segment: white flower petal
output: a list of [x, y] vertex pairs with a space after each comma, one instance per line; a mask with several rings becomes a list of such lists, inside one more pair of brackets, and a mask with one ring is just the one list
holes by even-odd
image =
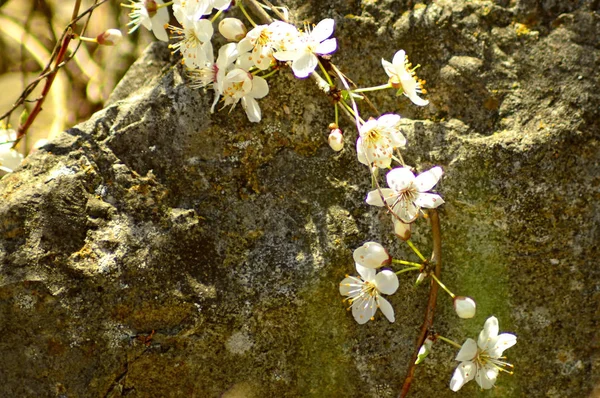
[[386, 178], [389, 187], [398, 192], [404, 190], [410, 186], [415, 180], [415, 176], [409, 168], [403, 167], [398, 167], [400, 168], [395, 168], [387, 173]]
[[376, 120], [381, 124], [383, 124], [389, 127], [396, 127], [400, 121], [401, 120], [401, 116], [396, 114], [385, 114], [381, 116]]
[[420, 106], [425, 106], [429, 104], [429, 100], [425, 100], [419, 97], [416, 93], [417, 92], [405, 92], [405, 94], [415, 105]]
[[392, 204], [394, 200], [396, 193], [395, 191], [389, 188], [380, 188], [381, 192], [378, 190], [374, 190], [369, 192], [366, 199], [366, 203], [370, 205], [376, 206], [383, 207], [384, 205], [382, 198], [382, 194], [388, 204]]
[[437, 166], [425, 172], [424, 172], [417, 176], [415, 180], [415, 184], [419, 192], [424, 192], [428, 191], [436, 185], [443, 174], [442, 167]]
[[252, 88], [249, 95], [257, 99], [263, 98], [267, 95], [269, 91], [269, 87], [267, 82], [264, 78], [257, 76], [253, 76], [252, 83]]
[[252, 42], [248, 36], [247, 35], [244, 39], [240, 40], [237, 44], [237, 48], [239, 53], [241, 54], [249, 52], [255, 47], [252, 43]]
[[456, 357], [455, 360], [462, 362], [467, 361], [471, 361], [476, 357], [477, 353], [477, 348], [478, 350], [477, 344], [472, 338], [468, 338], [463, 344]]
[[393, 208], [394, 213], [405, 223], [411, 223], [417, 218], [419, 209], [413, 202], [405, 201], [407, 200], [402, 200], [397, 203]]
[[482, 368], [478, 369], [476, 378], [475, 379], [476, 381], [482, 389], [491, 389], [494, 385], [496, 381], [499, 371], [495, 366], [487, 362]]
[[[156, 23], [152, 23], [151, 26], [152, 31], [157, 39], [161, 41], [168, 42], [169, 40], [168, 34], [167, 34], [166, 30], [163, 25]], [[148, 26], [144, 25], [149, 29]]]
[[368, 299], [360, 298], [355, 301], [352, 305], [352, 313], [356, 321], [360, 324], [364, 324], [368, 322], [374, 315], [377, 309], [377, 306], [374, 299], [370, 295]]
[[313, 53], [309, 52], [303, 52], [300, 56], [293, 61], [292, 68], [295, 76], [299, 78], [306, 78], [314, 71], [318, 64], [318, 59]]
[[358, 263], [354, 263], [357, 271], [364, 281], [366, 281], [370, 282], [374, 280], [376, 275], [376, 270], [371, 268], [368, 268], [363, 266]]
[[217, 63], [219, 70], [224, 69], [233, 64], [238, 57], [239, 51], [236, 43], [229, 43], [220, 47], [218, 53]]
[[328, 18], [319, 22], [310, 33], [310, 38], [318, 42], [321, 42], [328, 38], [332, 35], [334, 28], [334, 19]]
[[359, 162], [365, 165], [369, 165], [369, 163], [366, 157], [362, 143], [362, 139], [359, 137], [357, 140], [356, 148], [357, 152], [357, 158]]
[[292, 61], [296, 59], [299, 55], [299, 53], [295, 51], [278, 51], [273, 54], [273, 55], [277, 60], [282, 61]]
[[404, 50], [400, 50], [396, 52], [392, 60], [392, 64], [396, 66], [400, 66], [404, 67], [405, 62], [406, 58], [406, 54]]
[[361, 290], [364, 285], [364, 282], [358, 278], [350, 276], [343, 279], [340, 283], [339, 290], [340, 294], [346, 296], [355, 297], [359, 294]]
[[404, 148], [406, 145], [407, 141], [404, 135], [399, 131], [394, 131], [390, 133], [390, 140], [392, 144], [393, 148]]
[[314, 52], [317, 54], [319, 54], [323, 55], [333, 53], [337, 48], [337, 42], [335, 38], [333, 38], [324, 41], [317, 46]]
[[476, 367], [474, 363], [469, 361], [465, 361], [458, 365], [454, 373], [450, 383], [450, 389], [455, 392], [459, 390], [464, 384], [473, 379], [476, 373]]
[[261, 110], [259, 105], [257, 101], [249, 95], [242, 97], [241, 102], [244, 109], [250, 122], [254, 122], [255, 123], [260, 122], [261, 118]]
[[490, 342], [492, 347], [488, 351], [489, 355], [493, 358], [497, 358], [501, 357], [504, 351], [505, 350], [515, 345], [517, 341], [517, 337], [515, 335], [508, 333], [502, 333]]
[[232, 0], [213, 0], [213, 2], [212, 7], [218, 10], [222, 11], [228, 9], [230, 5], [231, 1]]
[[392, 323], [395, 322], [394, 310], [391, 304], [384, 298], [380, 296], [377, 296], [376, 299], [377, 304], [381, 311], [388, 320], [388, 321]]
[[388, 76], [388, 77], [392, 77], [395, 73], [395, 70], [393, 64], [383, 59], [381, 60], [384, 70]]
[[194, 31], [197, 38], [203, 43], [211, 40], [214, 33], [214, 29], [212, 23], [207, 19], [204, 18], [194, 22]]
[[486, 320], [484, 325], [484, 329], [480, 332], [478, 340], [478, 345], [480, 349], [485, 350], [488, 348], [488, 344], [491, 339], [495, 339], [498, 335], [499, 330], [499, 326], [498, 321], [496, 317], [492, 316]]
[[354, 261], [368, 268], [379, 268], [390, 263], [391, 261], [391, 257], [385, 248], [380, 244], [376, 242], [367, 242], [353, 251], [353, 255]]
[[376, 274], [374, 279], [374, 283], [377, 288], [381, 293], [389, 295], [395, 293], [399, 286], [398, 276], [392, 271], [388, 270], [384, 270]]
[[430, 193], [424, 193], [420, 192], [417, 196], [415, 200], [415, 204], [420, 207], [429, 208], [436, 208], [445, 202], [439, 195]]

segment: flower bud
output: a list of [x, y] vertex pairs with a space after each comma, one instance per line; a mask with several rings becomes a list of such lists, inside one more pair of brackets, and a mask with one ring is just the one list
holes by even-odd
[[99, 45], [104, 45], [111, 46], [122, 39], [122, 34], [120, 30], [116, 29], [109, 29], [104, 32], [96, 37], [96, 40]]
[[220, 33], [224, 36], [227, 40], [237, 42], [244, 38], [246, 36], [247, 30], [243, 22], [236, 18], [224, 18], [219, 24], [218, 28]]
[[158, 10], [158, 5], [155, 0], [144, 0], [143, 3], [144, 8], [146, 8], [146, 10], [150, 18], [154, 17], [156, 14]]
[[381, 244], [374, 242], [367, 242], [353, 252], [353, 257], [355, 262], [367, 268], [371, 268], [375, 269], [390, 264], [392, 259], [388, 252]]
[[411, 224], [407, 224], [401, 221], [397, 218], [394, 216], [393, 220], [394, 228], [394, 232], [398, 238], [403, 239], [401, 240], [406, 241], [410, 239], [411, 235]]
[[337, 129], [332, 130], [329, 135], [328, 140], [330, 146], [334, 151], [338, 152], [342, 150], [344, 146], [343, 137], [341, 130], [339, 128], [335, 128]]
[[474, 317], [476, 310], [476, 304], [474, 300], [468, 297], [462, 296], [458, 296], [454, 298], [454, 306], [455, 310], [460, 318], [467, 319]]
[[431, 349], [433, 344], [433, 340], [429, 337], [427, 337], [422, 345], [419, 350], [417, 360], [415, 361], [415, 365], [417, 365], [423, 362], [426, 357], [428, 356], [431, 351]]
[[19, 152], [12, 148], [13, 142], [16, 138], [16, 134], [15, 130], [11, 129], [3, 129], [0, 125], [0, 171], [7, 173], [11, 172], [21, 164], [23, 157]]
[[428, 275], [424, 272], [420, 272], [416, 280], [415, 285], [416, 286], [420, 285], [425, 279], [427, 276]]

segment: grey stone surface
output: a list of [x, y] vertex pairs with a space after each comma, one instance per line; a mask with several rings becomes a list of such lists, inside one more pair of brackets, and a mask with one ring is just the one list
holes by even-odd
[[[342, 124], [349, 142], [343, 153], [333, 154], [326, 143], [326, 126], [333, 118], [333, 110], [310, 81], [296, 81], [285, 72], [271, 81], [271, 94], [261, 101], [263, 123], [250, 125], [241, 109], [209, 114], [212, 96], [186, 87], [184, 74], [164, 45], [155, 42], [127, 74], [103, 110], [30, 156], [20, 170], [0, 180], [0, 397], [395, 397], [399, 391], [422, 319], [428, 289], [412, 287], [412, 277], [401, 276], [401, 290], [390, 299], [397, 312], [396, 324], [380, 318], [360, 328], [346, 311], [336, 288], [344, 274], [353, 272], [352, 250], [367, 240], [379, 240], [397, 257], [413, 259], [405, 247], [390, 234], [390, 217], [362, 202], [370, 186], [366, 169], [356, 161], [351, 123]], [[501, 375], [495, 390], [481, 394], [476, 384], [464, 386], [461, 396], [536, 397], [591, 397], [598, 381], [599, 274], [600, 171], [598, 70], [600, 54], [598, 4], [594, 1], [438, 1], [425, 4], [391, 1], [289, 2], [297, 21], [335, 17], [339, 49], [333, 60], [360, 85], [381, 84], [385, 78], [379, 59], [389, 59], [403, 47], [427, 83], [431, 105], [422, 109], [386, 93], [371, 97], [378, 109], [402, 113], [409, 145], [404, 158], [424, 170], [437, 163], [446, 170], [438, 188], [447, 203], [441, 210], [444, 257], [443, 280], [457, 292], [477, 298], [478, 316], [465, 322], [455, 317], [448, 298], [440, 294], [435, 329], [456, 341], [475, 336], [489, 315], [498, 316], [501, 330], [518, 334], [519, 343], [505, 353], [516, 367], [514, 376]], [[417, 369], [413, 397], [456, 397], [447, 387], [455, 365], [455, 349], [438, 343], [428, 361]], [[427, 250], [430, 240], [427, 222], [420, 220], [414, 231], [414, 241]]]

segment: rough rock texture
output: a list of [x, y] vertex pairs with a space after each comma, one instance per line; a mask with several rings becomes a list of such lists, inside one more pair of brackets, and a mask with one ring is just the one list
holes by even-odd
[[[412, 288], [412, 276], [402, 275], [400, 292], [390, 298], [398, 318], [392, 325], [380, 316], [360, 328], [345, 310], [336, 288], [345, 273], [353, 273], [352, 250], [367, 240], [379, 240], [397, 257], [415, 259], [390, 233], [390, 216], [363, 204], [370, 184], [366, 169], [356, 161], [350, 122], [343, 126], [350, 142], [344, 152], [335, 155], [326, 144], [326, 125], [333, 119], [333, 110], [310, 81], [296, 81], [286, 73], [272, 79], [270, 96], [260, 101], [264, 122], [250, 125], [241, 109], [209, 114], [212, 95], [187, 88], [184, 74], [163, 44], [153, 44], [118, 86], [105, 109], [28, 158], [22, 169], [0, 180], [0, 397], [395, 397], [400, 389], [425, 307], [427, 288]], [[484, 395], [503, 397], [593, 397], [600, 364], [598, 352], [600, 181], [599, 106], [600, 20], [597, 1], [441, 1], [418, 4], [411, 1], [339, 1], [288, 2], [297, 21], [335, 17], [340, 50], [333, 60], [362, 86], [380, 84], [386, 79], [379, 62], [403, 47], [428, 83], [430, 107], [418, 108], [385, 92], [371, 98], [380, 110], [401, 112], [409, 145], [404, 153], [406, 161], [424, 170], [437, 163], [446, 173], [438, 189], [448, 203], [441, 209], [444, 256], [443, 280], [456, 291], [477, 298], [479, 315], [467, 322], [457, 319], [446, 296], [439, 296], [435, 330], [458, 341], [475, 336], [488, 316], [497, 315], [502, 330], [518, 334], [519, 343], [505, 353], [516, 367], [514, 376], [501, 375], [496, 389]], [[438, 343], [428, 361], [417, 369], [413, 397], [456, 397], [447, 387], [455, 365], [455, 348]], [[420, 219], [413, 238], [426, 252], [430, 244], [428, 224]], [[461, 389], [460, 396], [483, 396], [473, 382]]]

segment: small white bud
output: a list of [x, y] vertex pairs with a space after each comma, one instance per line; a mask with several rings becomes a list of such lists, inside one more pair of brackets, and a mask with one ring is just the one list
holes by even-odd
[[426, 357], [428, 356], [431, 351], [432, 346], [433, 342], [430, 337], [427, 337], [422, 345], [419, 350], [417, 360], [415, 361], [415, 365], [417, 365], [423, 362]]
[[406, 241], [410, 239], [411, 235], [411, 225], [413, 224], [407, 224], [401, 221], [395, 216], [393, 217], [394, 231], [394, 232], [398, 238], [403, 239], [401, 240]]
[[415, 286], [419, 285], [424, 281], [427, 276], [428, 275], [424, 272], [420, 272], [418, 276], [415, 283]]
[[340, 129], [336, 128], [331, 131], [329, 135], [328, 140], [330, 146], [334, 151], [338, 152], [342, 150], [344, 146], [344, 141], [342, 133]]
[[13, 142], [16, 138], [16, 134], [15, 130], [11, 129], [4, 129], [0, 125], [0, 171], [7, 173], [11, 172], [21, 164], [23, 157], [19, 152], [12, 148]]
[[122, 39], [122, 34], [120, 30], [116, 29], [108, 29], [108, 30], [104, 32], [96, 37], [97, 44], [111, 46]]
[[244, 38], [246, 36], [247, 30], [243, 22], [236, 18], [224, 18], [219, 24], [218, 28], [220, 33], [224, 36], [227, 40], [237, 42]]
[[380, 244], [376, 242], [367, 242], [353, 252], [353, 257], [355, 262], [367, 268], [371, 268], [375, 269], [390, 264], [392, 259], [386, 249]]
[[454, 307], [456, 312], [460, 318], [466, 319], [473, 318], [476, 312], [476, 304], [474, 300], [468, 297], [462, 296], [458, 296], [454, 298]]

